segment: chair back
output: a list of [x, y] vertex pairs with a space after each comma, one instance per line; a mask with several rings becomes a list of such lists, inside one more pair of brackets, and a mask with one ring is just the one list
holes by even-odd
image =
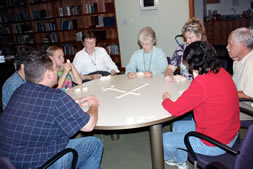
[[244, 138], [242, 144], [241, 142], [240, 150], [240, 154], [236, 157], [234, 165], [234, 169], [242, 169], [251, 168], [253, 165], [253, 125], [249, 125], [251, 126], [249, 127], [245, 137]]

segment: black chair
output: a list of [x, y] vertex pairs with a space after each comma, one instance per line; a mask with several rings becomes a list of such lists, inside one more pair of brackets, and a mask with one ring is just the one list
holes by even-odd
[[[73, 155], [72, 163], [71, 168], [71, 169], [75, 169], [76, 167], [77, 162], [78, 158], [78, 154], [77, 151], [71, 148], [67, 148], [63, 150], [58, 153], [50, 159], [40, 167], [37, 169], [45, 169], [52, 165], [55, 162], [60, 158], [66, 154], [71, 152]], [[4, 157], [0, 157], [0, 169], [16, 169], [13, 164], [12, 164], [8, 158]]]
[[[247, 169], [252, 167], [253, 165], [253, 125], [250, 125], [248, 129], [247, 133], [243, 140], [237, 139], [237, 140], [233, 147], [231, 148], [210, 137], [200, 133], [194, 131], [187, 133], [184, 139], [185, 144], [188, 150], [188, 156], [189, 160], [194, 162], [194, 169], [196, 169], [198, 165], [200, 168], [207, 169]], [[189, 141], [189, 137], [193, 137], [197, 137], [204, 140], [205, 140], [226, 151], [226, 153], [222, 155], [216, 156], [208, 156], [195, 153], [192, 148]]]
[[184, 37], [181, 33], [180, 35], [176, 35], [175, 38], [176, 43], [179, 45], [184, 41]]
[[[240, 106], [240, 110], [241, 112], [251, 116], [253, 116], [253, 108], [249, 106], [248, 107]], [[250, 126], [252, 123], [253, 125], [253, 120], [241, 120], [241, 127], [246, 127], [246, 128]], [[239, 102], [246, 102], [253, 103], [253, 99], [245, 99], [241, 98], [240, 100], [239, 98]]]

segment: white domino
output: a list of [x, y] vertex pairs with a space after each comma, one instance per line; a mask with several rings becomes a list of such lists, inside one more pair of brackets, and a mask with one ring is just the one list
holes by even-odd
[[[119, 99], [130, 94], [131, 94], [137, 90], [138, 90], [148, 85], [149, 85], [149, 83], [145, 83], [145, 84], [139, 86], [133, 89], [132, 90], [125, 93], [116, 97], [118, 99]], [[139, 95], [140, 95], [140, 94], [139, 93]]]

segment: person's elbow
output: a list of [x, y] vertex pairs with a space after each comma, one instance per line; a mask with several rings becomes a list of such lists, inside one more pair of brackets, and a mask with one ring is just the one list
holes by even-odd
[[93, 120], [95, 119], [90, 118], [90, 119], [87, 124], [82, 127], [81, 130], [81, 131], [86, 132], [90, 132], [94, 129], [96, 125], [96, 121]]

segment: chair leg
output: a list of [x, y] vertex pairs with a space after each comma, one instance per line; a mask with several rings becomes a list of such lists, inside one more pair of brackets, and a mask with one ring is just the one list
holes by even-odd
[[197, 169], [197, 161], [194, 161], [194, 169]]
[[120, 136], [119, 135], [115, 130], [111, 136], [111, 139], [114, 141], [119, 140]]

